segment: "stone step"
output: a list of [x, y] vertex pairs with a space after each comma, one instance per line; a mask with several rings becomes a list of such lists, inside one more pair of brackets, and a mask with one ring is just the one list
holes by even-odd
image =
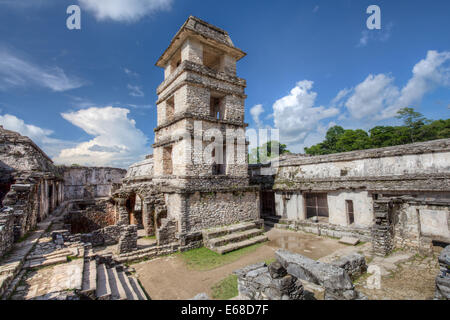
[[13, 274], [3, 274], [5, 275], [0, 275], [0, 297], [4, 296], [3, 295], [7, 290], [14, 277]]
[[121, 280], [118, 275], [116, 268], [109, 268], [111, 269], [107, 269], [111, 291], [111, 300], [127, 300], [127, 295]]
[[212, 250], [220, 254], [223, 254], [236, 250], [253, 245], [255, 244], [264, 242], [268, 240], [268, 239], [267, 235], [263, 234], [264, 235], [257, 236], [249, 239], [234, 243], [227, 244], [227, 245], [215, 248]]
[[133, 277], [129, 277], [130, 282], [133, 287], [134, 291], [137, 295], [139, 300], [148, 300], [146, 295], [143, 290], [137, 278]]
[[131, 300], [140, 300], [138, 295], [135, 291], [132, 285], [128, 276], [122, 271], [117, 273], [121, 282], [124, 288], [126, 295], [126, 299]]
[[250, 229], [254, 229], [256, 226], [254, 222], [243, 222], [245, 223], [241, 223], [223, 227], [213, 228], [208, 230], [204, 230], [203, 233], [203, 238], [206, 242], [207, 241], [211, 239], [220, 237], [224, 236], [228, 234], [245, 231]]
[[207, 243], [207, 247], [211, 249], [223, 246], [227, 244], [239, 242], [248, 239], [262, 234], [264, 230], [258, 229], [250, 229], [244, 231], [232, 233], [221, 237], [217, 238], [210, 239]]
[[0, 276], [2, 275], [6, 275], [12, 273], [13, 273], [20, 268], [21, 263], [20, 259], [19, 261], [16, 261], [4, 264], [5, 265], [0, 266]]
[[110, 300], [111, 298], [111, 290], [109, 282], [109, 278], [107, 270], [105, 264], [99, 264], [97, 267], [97, 278], [96, 295], [97, 299], [102, 300]]
[[65, 256], [61, 256], [48, 259], [38, 259], [27, 261], [24, 266], [25, 268], [30, 269], [39, 268], [58, 264], [65, 263], [68, 261], [67, 256], [63, 255]]
[[27, 260], [46, 259], [50, 259], [59, 257], [64, 256], [79, 256], [80, 253], [78, 248], [68, 248], [66, 249], [58, 250], [48, 254], [43, 255], [41, 254], [30, 254], [27, 258]]
[[276, 226], [276, 224], [279, 224], [276, 222], [274, 222], [266, 220], [265, 219], [264, 224], [267, 226], [272, 227], [272, 228]]
[[278, 223], [282, 224], [283, 223], [287, 223], [288, 220], [279, 216], [268, 216], [264, 217], [264, 223], [270, 222], [268, 223], [273, 223], [277, 224]]
[[97, 267], [96, 262], [95, 260], [91, 260], [89, 261], [85, 261], [84, 264], [83, 281], [82, 290], [82, 294], [89, 297], [93, 298], [95, 295], [95, 293], [97, 285]]

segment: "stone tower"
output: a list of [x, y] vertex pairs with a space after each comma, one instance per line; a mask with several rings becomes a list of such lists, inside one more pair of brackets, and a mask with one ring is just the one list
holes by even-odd
[[[245, 139], [244, 106], [246, 81], [236, 76], [236, 62], [246, 55], [243, 51], [234, 46], [227, 32], [195, 17], [190, 16], [182, 26], [155, 65], [164, 68], [164, 80], [157, 89], [157, 126], [155, 130], [153, 182], [164, 195], [167, 208], [167, 217], [159, 227], [159, 232], [172, 233], [182, 242], [192, 234], [208, 228], [245, 221], [255, 221], [259, 219], [259, 188], [249, 185], [247, 150], [248, 145]], [[163, 223], [167, 224], [166, 231]]]

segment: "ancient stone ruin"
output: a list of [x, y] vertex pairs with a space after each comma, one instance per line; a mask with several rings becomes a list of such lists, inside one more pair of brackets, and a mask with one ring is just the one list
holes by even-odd
[[450, 246], [447, 246], [441, 253], [439, 257], [440, 270], [440, 274], [436, 278], [436, 288], [435, 299], [442, 300], [450, 300]]
[[322, 287], [324, 291], [324, 299], [329, 300], [353, 300], [366, 299], [366, 297], [354, 289], [352, 279], [365, 272], [367, 267], [364, 257], [360, 255], [354, 255], [342, 258], [342, 260], [332, 264], [325, 263], [313, 260], [301, 255], [284, 250], [277, 250], [275, 254], [277, 260], [268, 266], [264, 263], [247, 266], [234, 272], [238, 277], [238, 282], [239, 298], [246, 300], [303, 300], [314, 299], [314, 292], [307, 292], [303, 285], [313, 284]]
[[[268, 164], [248, 165], [248, 142], [245, 138], [245, 80], [237, 76], [236, 63], [246, 54], [235, 46], [227, 32], [195, 17], [189, 17], [174, 37], [155, 65], [164, 69], [164, 79], [157, 89], [157, 125], [155, 132], [154, 154], [124, 170], [116, 168], [96, 168], [77, 166], [58, 166], [30, 139], [0, 126], [0, 260], [0, 296], [12, 294], [26, 270], [62, 262], [69, 257], [81, 258], [71, 264], [76, 295], [96, 299], [147, 299], [122, 263], [141, 260], [204, 246], [221, 254], [266, 241], [264, 227], [294, 230], [338, 238], [347, 243], [371, 242], [374, 255], [387, 256], [397, 247], [427, 254], [433, 246], [450, 243], [450, 139], [446, 139], [393, 147], [311, 157], [303, 155], [285, 155]], [[277, 262], [268, 266], [260, 264], [237, 271], [241, 295], [244, 299], [304, 299], [308, 283], [322, 287], [326, 299], [362, 299], [351, 282], [367, 269], [363, 255], [354, 255], [330, 264], [320, 262], [284, 251], [277, 251]], [[448, 254], [441, 257], [442, 273], [436, 279], [436, 298], [448, 298]], [[45, 298], [68, 298], [62, 289]], [[50, 225], [57, 228], [49, 237], [44, 237]], [[148, 238], [145, 245], [138, 243], [141, 238]], [[61, 266], [60, 274], [71, 273]]]

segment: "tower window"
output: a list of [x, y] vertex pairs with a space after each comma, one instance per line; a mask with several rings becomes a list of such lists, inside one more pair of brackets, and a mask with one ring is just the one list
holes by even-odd
[[173, 119], [175, 111], [174, 98], [174, 96], [173, 96], [167, 100], [166, 103], [166, 120], [169, 121]]
[[221, 62], [221, 58], [223, 54], [219, 51], [213, 48], [208, 46], [204, 46], [203, 49], [203, 65], [211, 69], [216, 72], [219, 71]]
[[172, 175], [173, 173], [172, 154], [172, 148], [171, 146], [169, 147], [164, 147], [163, 152], [163, 173], [166, 175]]
[[222, 157], [219, 155], [216, 156], [216, 149], [214, 148], [212, 152], [213, 165], [212, 166], [212, 175], [225, 175], [226, 173], [226, 147], [224, 144], [223, 149]]
[[224, 118], [224, 113], [225, 109], [224, 104], [224, 98], [217, 95], [212, 94], [210, 100], [210, 116], [218, 120], [223, 120]]

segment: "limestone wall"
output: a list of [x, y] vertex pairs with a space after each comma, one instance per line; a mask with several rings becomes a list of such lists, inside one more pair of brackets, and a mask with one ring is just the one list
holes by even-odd
[[103, 197], [109, 197], [114, 184], [119, 184], [126, 175], [126, 170], [117, 168], [95, 167], [64, 167], [64, 191], [65, 191], [64, 195], [66, 200], [84, 199], [91, 199]]
[[445, 243], [450, 243], [450, 207], [448, 202], [430, 201], [418, 201], [411, 199], [398, 204], [395, 206], [393, 223], [394, 227], [394, 246], [402, 248], [415, 249], [427, 253], [431, 252], [432, 241], [437, 241]]
[[[352, 200], [354, 208], [354, 227], [369, 227], [373, 222], [373, 202], [372, 197], [367, 191], [361, 190], [348, 191], [347, 189], [342, 191], [334, 191], [327, 193], [327, 197], [329, 212], [329, 223], [342, 226], [348, 226], [349, 224], [346, 209], [346, 200]], [[304, 196], [304, 192], [275, 192], [275, 209], [278, 216], [288, 219], [290, 221], [306, 220], [306, 212]]]
[[0, 209], [0, 258], [5, 254], [12, 248], [14, 241], [14, 218], [13, 214], [10, 210]]
[[175, 194], [168, 195], [168, 217], [172, 217], [178, 220], [186, 219], [185, 224], [186, 228], [185, 232], [192, 232], [219, 226], [227, 225], [244, 221], [255, 220], [259, 219], [259, 194], [256, 190], [252, 192], [197, 192], [194, 194], [186, 195], [186, 200], [184, 200], [185, 195]]
[[276, 175], [275, 189], [299, 189], [334, 190], [342, 188], [359, 188], [363, 187], [369, 190], [406, 191], [424, 190], [431, 191], [450, 191], [449, 177], [450, 173], [450, 139], [437, 140], [413, 144], [391, 147], [311, 157], [297, 156], [280, 161], [280, 166]]

